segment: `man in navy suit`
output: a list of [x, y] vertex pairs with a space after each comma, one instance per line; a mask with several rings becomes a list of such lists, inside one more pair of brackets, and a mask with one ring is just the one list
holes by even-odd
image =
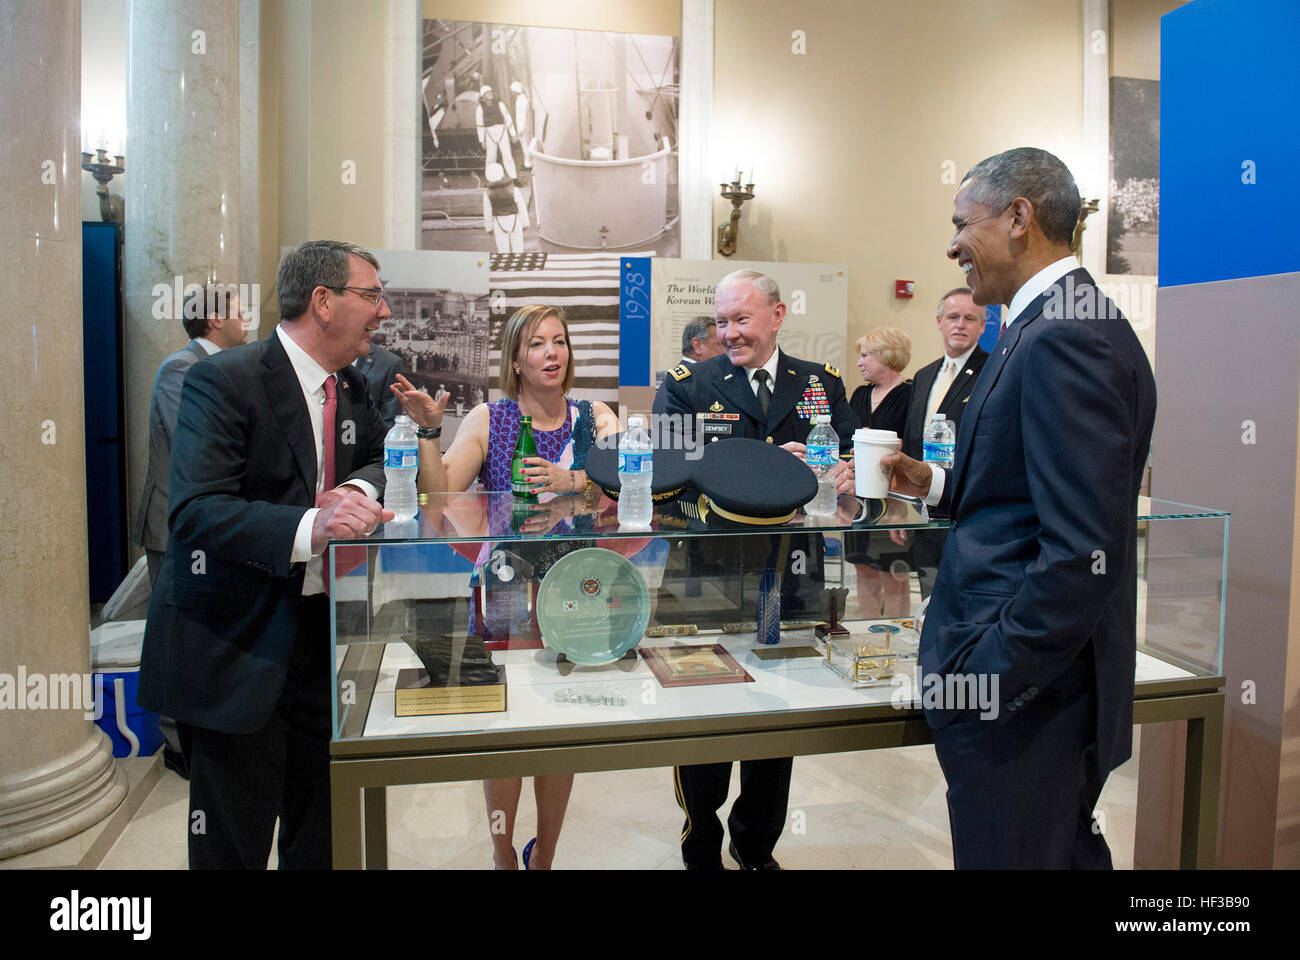
[[1069, 252], [1081, 205], [1074, 179], [1061, 161], [1043, 150], [1018, 148], [987, 159], [968, 171], [954, 199], [955, 232], [947, 253], [964, 270], [975, 304], [1008, 303], [1008, 321], [972, 392], [959, 431], [954, 469], [934, 471], [901, 453], [888, 455], [894, 489], [949, 508], [952, 523], [921, 637], [919, 691], [946, 780], [956, 867], [1110, 867], [1110, 853], [1093, 810], [1106, 775], [1130, 755], [1135, 654], [1136, 500], [1148, 451], [1155, 410], [1155, 384], [1148, 361], [1130, 325]]
[[189, 859], [191, 868], [265, 868], [278, 816], [280, 868], [329, 868], [330, 631], [322, 556], [329, 540], [362, 536], [393, 516], [377, 502], [384, 486], [382, 421], [351, 361], [367, 350], [370, 334], [388, 314], [374, 256], [354, 244], [312, 240], [284, 256], [276, 283], [281, 322], [268, 338], [197, 361], [184, 380], [171, 461], [170, 537], [150, 606], [142, 655], [138, 701], [178, 720], [190, 769]]

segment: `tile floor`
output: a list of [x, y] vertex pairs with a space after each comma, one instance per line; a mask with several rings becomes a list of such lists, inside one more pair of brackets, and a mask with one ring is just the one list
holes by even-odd
[[[932, 745], [795, 758], [786, 832], [775, 854], [784, 867], [798, 869], [952, 869], [952, 859], [943, 780]], [[670, 768], [578, 774], [554, 864], [555, 869], [682, 869], [678, 841], [683, 816], [675, 802]], [[480, 782], [394, 787], [388, 790], [389, 869], [489, 869], [492, 865], [487, 816]], [[150, 790], [149, 761], [136, 761], [131, 782], [142, 784], [131, 800], [139, 804], [119, 838], [95, 866], [105, 870], [185, 869], [188, 784], [159, 762], [157, 783]], [[1133, 758], [1109, 776], [1099, 804], [1116, 869], [1132, 868], [1136, 811], [1138, 739], [1135, 734]], [[74, 838], [64, 844], [67, 854], [53, 849], [3, 863], [3, 869], [54, 865], [61, 854], [74, 866], [86, 844]], [[536, 818], [530, 781], [523, 789], [514, 845], [520, 850], [534, 832]], [[738, 793], [739, 766], [733, 768], [730, 797]], [[919, 588], [913, 576], [911, 606], [919, 602]]]
[[[787, 833], [775, 853], [786, 869], [951, 869], [952, 863], [943, 782], [931, 745], [796, 758], [791, 789]], [[670, 768], [578, 774], [554, 865], [556, 869], [682, 869], [677, 844], [682, 818], [673, 796]], [[389, 869], [487, 869], [492, 867], [487, 818], [479, 782], [392, 788], [388, 791]], [[159, 781], [102, 862], [99, 869], [183, 869], [186, 865], [187, 784], [165, 768]], [[1100, 801], [1116, 868], [1132, 867], [1137, 777], [1136, 757], [1110, 775]], [[526, 843], [536, 822], [530, 785], [525, 786], [517, 825], [516, 848]], [[738, 769], [733, 770], [732, 797], [738, 789]]]

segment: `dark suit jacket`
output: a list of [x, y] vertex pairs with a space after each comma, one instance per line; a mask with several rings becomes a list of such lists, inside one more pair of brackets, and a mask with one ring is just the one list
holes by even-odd
[[[999, 677], [999, 722], [1016, 723], [1019, 709], [1059, 679], [1093, 684], [1097, 700], [1097, 755], [1102, 776], [1130, 756], [1135, 654], [1136, 555], [1136, 501], [1149, 448], [1155, 408], [1155, 384], [1147, 358], [1128, 321], [1095, 287], [1088, 272], [1076, 269], [1055, 286], [1093, 301], [1088, 313], [1046, 309], [1052, 290], [1032, 302], [999, 340], [978, 379], [958, 434], [955, 463], [942, 496], [953, 517], [924, 627], [920, 655], [922, 674], [985, 674]], [[928, 710], [926, 719], [937, 728], [954, 719], [952, 710]]]
[[[931, 391], [942, 367], [945, 357], [940, 358], [922, 368], [915, 375], [901, 450], [905, 454], [915, 459], [922, 459], [927, 407]], [[941, 412], [959, 428], [963, 413], [978, 376], [989, 356], [987, 352], [976, 346], [963, 367], [957, 374], [948, 390], [941, 399], [937, 411]]]
[[689, 366], [681, 365], [671, 370], [655, 400], [654, 412], [673, 414], [689, 419], [702, 412], [718, 415], [737, 415], [735, 420], [708, 420], [705, 428], [708, 439], [728, 436], [767, 440], [778, 445], [790, 442], [804, 443], [814, 423], [807, 410], [800, 409], [800, 402], [807, 393], [811, 398], [820, 383], [842, 451], [852, 450], [852, 434], [860, 426], [847, 401], [844, 386], [838, 370], [830, 366], [792, 358], [779, 351], [776, 379], [767, 417], [762, 416], [758, 400], [749, 384], [746, 370], [733, 366], [725, 353]]
[[167, 356], [162, 362], [156, 375], [151, 394], [149, 425], [149, 460], [141, 498], [135, 521], [134, 541], [148, 550], [163, 552], [168, 539], [169, 476], [170, 453], [185, 375], [193, 364], [208, 355], [204, 347], [192, 339], [187, 346]]
[[402, 412], [400, 401], [388, 387], [395, 382], [397, 373], [407, 374], [400, 357], [384, 348], [375, 344], [371, 344], [369, 354], [359, 359], [355, 366], [364, 376], [367, 382], [367, 390], [372, 401], [380, 411], [386, 427], [391, 428], [396, 417]]
[[[305, 564], [289, 562], [298, 522], [315, 501], [317, 467], [313, 433], [302, 390], [288, 356], [274, 331], [259, 342], [229, 349], [194, 364], [184, 382], [171, 463], [171, 536], [151, 602], [143, 645], [138, 698], [140, 704], [189, 724], [228, 733], [251, 733], [265, 725], [281, 693], [297, 627]], [[338, 484], [354, 478], [370, 481], [382, 495], [384, 429], [378, 411], [368, 400], [362, 375], [349, 365], [338, 371], [336, 466]]]

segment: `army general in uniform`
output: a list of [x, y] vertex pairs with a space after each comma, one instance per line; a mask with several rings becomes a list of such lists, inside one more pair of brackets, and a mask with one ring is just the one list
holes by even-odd
[[[766, 440], [801, 456], [818, 414], [829, 414], [843, 451], [850, 450], [852, 433], [860, 426], [848, 403], [840, 374], [834, 366], [792, 358], [776, 348], [776, 337], [787, 310], [774, 279], [751, 269], [724, 276], [715, 290], [716, 334], [726, 352], [690, 366], [682, 365], [671, 370], [655, 403], [655, 414], [673, 414], [686, 429], [702, 430], [704, 442], [730, 437]], [[741, 790], [728, 818], [731, 856], [745, 869], [777, 869], [772, 852], [784, 826], [792, 763], [791, 757], [741, 761]], [[675, 771], [677, 799], [687, 815], [682, 837], [683, 859], [688, 869], [721, 869], [722, 828], [716, 813], [728, 796], [731, 762], [677, 767]], [[824, 551], [820, 534], [803, 538], [808, 571], [796, 577], [787, 569], [783, 578], [782, 614], [817, 616], [823, 579], [821, 560]], [[837, 492], [850, 493], [853, 483], [851, 465], [843, 462], [837, 469]], [[764, 538], [743, 538], [735, 542], [758, 542]]]

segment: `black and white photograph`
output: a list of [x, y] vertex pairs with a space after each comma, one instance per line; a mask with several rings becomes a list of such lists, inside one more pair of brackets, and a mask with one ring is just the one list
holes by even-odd
[[424, 124], [421, 154], [423, 249], [503, 253], [649, 250], [660, 256], [677, 256], [680, 249], [677, 177], [677, 143], [680, 46], [678, 37], [532, 27], [435, 19], [424, 20], [421, 95]]
[[490, 307], [486, 258], [464, 253], [382, 250], [375, 252], [381, 263], [381, 275], [391, 316], [382, 319], [370, 342], [396, 354], [400, 371], [418, 388], [436, 397], [441, 390], [449, 394], [443, 433], [449, 443], [465, 416], [477, 404], [486, 401], [489, 384]]
[[1107, 273], [1156, 276], [1159, 226], [1159, 169], [1160, 81], [1126, 77], [1111, 77], [1110, 82], [1110, 201], [1108, 221]]

